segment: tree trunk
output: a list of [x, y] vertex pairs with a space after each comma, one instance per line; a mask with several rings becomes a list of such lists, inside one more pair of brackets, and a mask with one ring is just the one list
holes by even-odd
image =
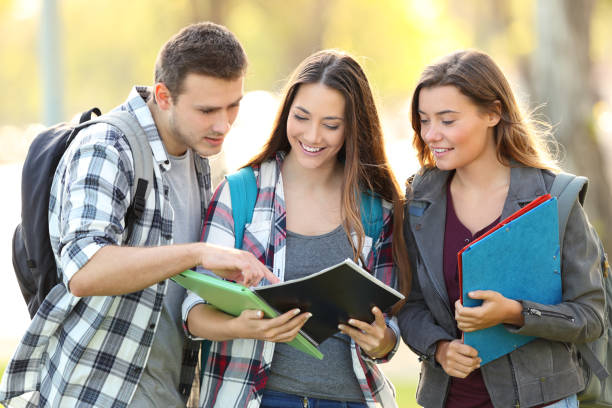
[[587, 176], [590, 181], [585, 207], [591, 222], [597, 229], [605, 247], [609, 249], [612, 242], [612, 212], [609, 204], [611, 198], [602, 151], [602, 147], [598, 143], [594, 125], [593, 108], [595, 97], [592, 80], [590, 53], [590, 26], [594, 0], [575, 1], [571, 0], [538, 0], [536, 8], [537, 45], [532, 58], [532, 72], [531, 83], [534, 105], [544, 104], [541, 111], [554, 127], [554, 135], [564, 148], [561, 165], [566, 170], [576, 174]]

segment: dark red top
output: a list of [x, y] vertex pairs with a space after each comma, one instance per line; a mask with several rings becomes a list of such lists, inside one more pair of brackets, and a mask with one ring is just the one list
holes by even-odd
[[[459, 220], [455, 212], [450, 191], [450, 181], [447, 186], [447, 201], [443, 256], [443, 270], [447, 293], [453, 315], [455, 310], [454, 304], [460, 297], [460, 291], [458, 277], [458, 263], [457, 254], [462, 248], [497, 224], [501, 219], [495, 220], [488, 226], [473, 235]], [[476, 369], [464, 379], [452, 377], [446, 403], [446, 408], [486, 408], [493, 407], [480, 370]]]
[[[463, 225], [456, 215], [450, 191], [450, 180], [447, 186], [447, 197], [446, 218], [443, 253], [443, 270], [448, 299], [454, 316], [455, 308], [454, 304], [460, 297], [460, 290], [458, 278], [458, 262], [457, 253], [465, 246], [485, 233], [501, 221], [501, 217], [494, 221], [488, 226], [472, 235], [470, 231]], [[446, 408], [486, 408], [493, 407], [480, 370], [476, 369], [464, 379], [452, 377], [446, 402]], [[554, 401], [533, 408], [544, 407], [558, 401]], [[461, 332], [458, 328], [459, 338], [461, 338]]]

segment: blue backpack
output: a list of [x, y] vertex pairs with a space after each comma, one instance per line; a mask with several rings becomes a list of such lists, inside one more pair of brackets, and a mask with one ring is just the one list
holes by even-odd
[[[254, 172], [251, 167], [244, 167], [234, 173], [225, 176], [230, 188], [230, 195], [232, 206], [234, 224], [235, 244], [235, 248], [241, 249], [244, 235], [244, 229], [247, 224], [251, 223], [258, 193], [256, 180]], [[381, 234], [383, 225], [382, 204], [380, 197], [364, 193], [362, 192], [360, 212], [365, 234], [373, 239], [373, 244]], [[211, 342], [208, 340], [202, 341], [201, 360], [202, 374], [204, 370], [210, 349]]]

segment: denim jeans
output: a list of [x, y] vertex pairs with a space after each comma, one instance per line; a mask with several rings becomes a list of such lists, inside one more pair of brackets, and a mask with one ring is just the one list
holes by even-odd
[[262, 402], [259, 408], [366, 408], [365, 403], [355, 402], [347, 402], [305, 397], [266, 389], [263, 394]]
[[546, 406], [546, 408], [578, 408], [578, 403], [577, 396], [573, 395], [566, 398], [551, 405]]

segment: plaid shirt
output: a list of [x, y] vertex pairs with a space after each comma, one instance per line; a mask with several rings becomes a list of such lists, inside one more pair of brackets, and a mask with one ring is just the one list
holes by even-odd
[[[49, 218], [49, 227], [52, 246], [63, 283], [54, 287], [40, 307], [5, 371], [0, 388], [0, 401], [28, 406], [126, 407], [134, 394], [147, 360], [162, 307], [167, 285], [164, 281], [137, 292], [119, 296], [98, 296], [78, 298], [67, 291], [67, 285], [72, 276], [104, 245], [119, 245], [126, 242], [127, 236], [124, 220], [131, 199], [133, 179], [133, 161], [129, 145], [119, 130], [106, 124], [95, 124], [81, 131], [71, 144], [58, 165], [51, 191]], [[168, 200], [168, 185], [164, 174], [169, 168], [169, 162], [152, 116], [144, 99], [148, 89], [135, 86], [124, 104], [118, 108], [133, 113], [148, 137], [154, 160], [155, 180], [142, 217], [133, 228], [129, 245], [154, 246], [172, 244], [173, 212]], [[188, 397], [197, 359], [198, 343], [186, 340], [183, 358], [180, 392]], [[209, 162], [196, 155], [195, 163], [202, 200], [201, 209], [203, 215], [211, 198]]]
[[[273, 357], [275, 343], [248, 339], [236, 339], [231, 341], [213, 342], [203, 373], [200, 395], [200, 407], [240, 408], [245, 407], [253, 408], [259, 407]], [[283, 281], [285, 265], [286, 221], [286, 210], [280, 169], [284, 155], [279, 153], [276, 159], [262, 164], [255, 172], [258, 182], [258, 194], [252, 222], [245, 227], [243, 249], [248, 250], [269, 267]], [[362, 352], [352, 340], [351, 351], [354, 373], [363, 392], [368, 407], [396, 407], [394, 388], [375, 364], [384, 360], [375, 361]], [[378, 251], [372, 251], [372, 238], [366, 237], [362, 255], [368, 266], [379, 280], [393, 287], [397, 287], [397, 278], [392, 261], [392, 222], [391, 205], [383, 200], [383, 231], [374, 245]], [[209, 207], [205, 223], [203, 237], [206, 242], [230, 247], [234, 247], [234, 226], [229, 188], [224, 181], [216, 191]], [[192, 307], [205, 301], [189, 291], [183, 306], [183, 320]], [[395, 318], [387, 318], [387, 324], [394, 331], [396, 338], [395, 347], [386, 359], [391, 358], [399, 346], [400, 334]]]

